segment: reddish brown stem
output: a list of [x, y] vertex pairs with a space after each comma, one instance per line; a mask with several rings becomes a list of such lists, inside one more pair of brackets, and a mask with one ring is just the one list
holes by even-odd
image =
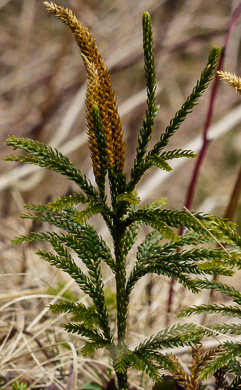
[[233, 220], [235, 215], [236, 210], [238, 205], [241, 194], [241, 166], [240, 168], [237, 177], [229, 203], [225, 213], [224, 217], [230, 220]]
[[[241, 166], [240, 168], [237, 177], [231, 196], [225, 213], [224, 218], [226, 218], [229, 220], [233, 220], [235, 216], [235, 212], [236, 212], [241, 194]], [[210, 290], [209, 303], [213, 301], [214, 299], [214, 290]], [[214, 275], [213, 280], [217, 281], [218, 277], [217, 275]], [[205, 320], [205, 315], [204, 318]]]

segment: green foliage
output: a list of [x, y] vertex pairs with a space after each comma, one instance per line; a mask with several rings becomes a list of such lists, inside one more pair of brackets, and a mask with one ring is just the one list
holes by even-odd
[[[210, 281], [208, 279], [196, 281], [197, 286], [203, 289], [215, 290], [225, 294], [233, 300], [236, 304], [234, 305], [210, 304], [190, 307], [182, 311], [177, 315], [180, 317], [186, 317], [195, 314], [220, 314], [224, 316], [229, 316], [232, 318], [241, 318], [241, 292], [232, 287], [217, 281]], [[237, 358], [241, 357], [241, 345], [240, 341], [234, 342], [227, 341], [221, 344], [219, 352], [216, 357], [208, 362], [204, 367], [200, 375], [200, 379], [205, 379], [214, 374], [221, 368], [223, 372], [231, 372], [236, 374], [229, 388], [234, 389], [238, 388], [240, 381], [240, 363]], [[241, 323], [233, 324], [227, 323], [217, 324], [207, 326], [209, 330], [219, 333], [227, 333], [237, 335], [241, 335]]]
[[48, 208], [54, 212], [58, 212], [61, 211], [65, 209], [70, 209], [74, 206], [80, 203], [83, 204], [84, 204], [88, 203], [88, 199], [81, 193], [74, 193], [76, 194], [66, 196], [62, 198], [56, 198], [49, 202], [47, 206], [50, 207]]
[[226, 367], [226, 372], [233, 374], [235, 374], [235, 376], [230, 386], [230, 390], [235, 390], [240, 388], [241, 380], [241, 365], [240, 361], [236, 360], [232, 361], [230, 361]]
[[78, 303], [78, 304], [67, 302], [63, 302], [58, 304], [50, 305], [51, 310], [55, 313], [59, 314], [60, 313], [72, 313], [73, 315], [70, 319], [71, 321], [76, 322], [84, 322], [86, 328], [92, 330], [94, 329], [94, 326], [99, 325], [100, 321], [99, 322], [98, 312], [97, 314], [96, 309], [94, 306], [88, 307], [82, 304]]
[[[138, 182], [146, 170], [155, 165], [159, 155], [161, 161], [165, 160], [165, 155], [160, 157], [160, 152], [168, 145], [170, 137], [179, 129], [182, 123], [197, 103], [198, 100], [202, 95], [212, 79], [220, 53], [220, 49], [214, 46], [210, 53], [207, 64], [191, 94], [189, 96], [181, 108], [175, 115], [161, 136], [160, 141], [158, 141], [144, 159], [144, 155], [147, 149], [147, 145], [152, 133], [153, 126], [156, 113], [153, 109], [155, 100], [151, 101], [147, 100], [148, 107], [145, 119], [148, 124], [146, 134], [145, 132], [145, 137], [140, 135], [138, 148], [137, 150], [137, 154], [132, 172], [131, 180], [127, 187], [133, 189]], [[148, 81], [152, 80], [151, 88], [152, 96], [155, 90], [155, 80], [147, 77], [147, 91], [149, 91], [150, 85]], [[152, 62], [149, 66], [149, 70], [152, 75], [154, 75], [154, 63]], [[181, 157], [176, 150], [172, 152], [172, 158], [176, 158]], [[195, 155], [192, 151], [186, 151], [186, 155], [183, 157], [191, 157]], [[140, 148], [142, 138], [146, 139], [145, 140], [145, 147]], [[141, 158], [139, 158], [141, 148]], [[145, 39], [145, 30], [144, 32], [144, 41]], [[163, 169], [163, 166], [158, 166]], [[150, 53], [152, 52], [149, 47]]]
[[229, 306], [221, 304], [220, 305], [214, 304], [206, 305], [202, 304], [204, 305], [195, 306], [191, 308], [185, 310], [185, 316], [189, 316], [193, 314], [199, 314], [203, 313], [208, 314], [218, 314], [241, 318], [241, 309], [237, 306]]
[[[135, 187], [147, 169], [154, 166], [167, 171], [172, 169], [167, 161], [177, 158], [191, 158], [196, 156], [191, 150], [163, 151], [186, 117], [190, 113], [212, 78], [220, 51], [215, 47], [211, 50], [207, 64], [192, 92], [165, 130], [156, 144], [148, 154], [148, 145], [152, 135], [154, 120], [158, 110], [155, 97], [156, 85], [153, 36], [150, 15], [146, 12], [143, 17], [143, 34], [144, 62], [147, 90], [147, 107], [138, 139], [138, 144], [130, 181], [127, 185], [125, 174], [122, 170], [124, 154], [123, 145], [118, 149], [120, 139], [119, 120], [114, 108], [112, 92], [108, 90], [110, 81], [107, 70], [103, 70], [103, 65], [95, 51], [91, 62], [91, 45], [85, 47], [87, 72], [90, 78], [86, 100], [89, 130], [89, 141], [97, 188], [60, 152], [34, 140], [9, 136], [5, 144], [21, 150], [27, 154], [8, 156], [5, 160], [38, 165], [59, 173], [77, 184], [82, 191], [62, 198], [54, 198], [49, 204], [30, 204], [25, 206], [26, 212], [21, 217], [45, 222], [58, 228], [61, 232], [32, 232], [14, 239], [14, 243], [38, 241], [48, 242], [52, 249], [40, 249], [36, 252], [43, 260], [69, 274], [91, 301], [86, 305], [67, 300], [51, 306], [52, 312], [71, 314], [70, 323], [64, 324], [65, 331], [83, 336], [84, 345], [81, 352], [86, 356], [91, 356], [97, 349], [105, 347], [110, 355], [117, 378], [119, 390], [128, 390], [127, 371], [129, 367], [146, 372], [154, 382], [162, 381], [162, 368], [174, 373], [178, 366], [172, 354], [166, 355], [161, 353], [161, 349], [185, 346], [195, 347], [205, 336], [212, 336], [218, 333], [241, 334], [241, 326], [236, 324], [213, 325], [208, 328], [200, 328], [193, 324], [176, 325], [165, 329], [150, 337], [132, 350], [126, 344], [126, 333], [129, 297], [136, 283], [143, 277], [149, 274], [163, 275], [176, 280], [196, 294], [202, 289], [214, 289], [226, 293], [239, 305], [241, 301], [241, 294], [236, 290], [218, 282], [210, 282], [204, 277], [208, 275], [233, 275], [233, 267], [240, 267], [240, 239], [233, 224], [216, 217], [176, 210], [162, 209], [168, 203], [165, 198], [158, 199], [142, 207]], [[224, 343], [222, 351], [216, 359], [210, 361], [206, 355], [201, 358], [208, 362], [201, 375], [206, 378], [224, 365], [233, 364], [236, 356], [240, 356], [240, 344]], [[240, 317], [240, 306], [203, 305], [187, 309], [181, 314], [187, 316], [194, 313], [218, 313]], [[111, 235], [114, 254], [93, 226], [87, 223], [88, 219], [97, 214], [101, 215]], [[128, 254], [137, 240], [139, 230], [144, 223], [153, 229], [137, 247], [135, 263], [127, 279], [126, 272]], [[116, 294], [108, 295], [104, 287], [100, 263], [105, 263], [114, 275], [116, 283]], [[223, 249], [207, 248], [207, 244], [218, 242], [232, 245], [237, 250], [228, 252]], [[108, 309], [116, 308], [117, 340], [115, 336]], [[61, 14], [57, 15], [66, 22], [61, 12], [68, 12], [62, 8], [56, 8], [51, 4], [47, 6]], [[85, 265], [85, 272], [77, 265], [76, 257]], [[175, 228], [182, 228], [186, 231], [181, 238]], [[107, 183], [111, 194], [111, 201], [107, 202]], [[78, 210], [78, 204], [85, 205], [85, 210]], [[197, 352], [193, 361], [199, 361]]]
[[183, 104], [181, 108], [175, 115], [167, 127], [165, 131], [162, 135], [159, 142], [157, 143], [149, 154], [149, 156], [158, 155], [163, 148], [168, 144], [170, 138], [179, 128], [181, 124], [185, 119], [187, 115], [191, 112], [193, 108], [197, 103], [198, 100], [204, 92], [207, 87], [212, 79], [216, 66], [220, 53], [220, 49], [217, 47], [213, 47], [210, 53], [207, 64], [204, 70], [201, 75], [200, 79], [197, 81], [196, 85], [184, 104]]
[[103, 208], [103, 204], [101, 203], [93, 203], [91, 206], [91, 204], [84, 210], [76, 213], [74, 218], [72, 219], [75, 221], [79, 223], [80, 225], [87, 221], [90, 217], [97, 214], [101, 212]]
[[239, 342], [233, 343], [235, 342], [225, 342], [223, 346], [223, 350], [219, 353], [217, 357], [208, 364], [206, 366], [202, 372], [201, 377], [201, 379], [205, 379], [212, 375], [216, 372], [221, 368], [225, 367], [229, 362], [235, 360], [236, 357], [240, 357], [241, 355], [241, 343]]
[[15, 381], [12, 385], [12, 390], [27, 390], [27, 384], [23, 382], [19, 383], [19, 381]]
[[189, 158], [194, 158], [198, 156], [194, 153], [194, 152], [190, 150], [186, 150], [178, 149], [179, 150], [175, 150], [164, 152], [160, 155], [160, 159], [161, 158], [164, 160], [169, 160], [177, 158], [184, 158], [182, 157]]
[[151, 138], [154, 122], [155, 117], [158, 111], [158, 107], [156, 107], [156, 100], [155, 96], [156, 88], [156, 78], [155, 65], [153, 43], [153, 38], [151, 18], [149, 13], [145, 12], [143, 16], [143, 38], [144, 60], [144, 66], [146, 79], [147, 93], [147, 107], [145, 117], [144, 117], [142, 126], [139, 133], [137, 150], [133, 168], [131, 174], [131, 182], [136, 185], [138, 179], [142, 174], [142, 166], [144, 161], [144, 156], [147, 150], [148, 144]]
[[142, 222], [135, 221], [134, 222], [130, 224], [130, 226], [126, 229], [122, 239], [122, 252], [125, 257], [127, 256], [130, 250], [133, 246], [136, 241], [138, 233], [142, 224], [140, 223]]
[[18, 138], [14, 136], [9, 136], [5, 144], [13, 147], [13, 150], [19, 149], [27, 152], [30, 154], [25, 155], [9, 156], [4, 159], [7, 161], [13, 161], [27, 163], [37, 165], [60, 173], [65, 176], [70, 180], [74, 181], [86, 194], [96, 198], [97, 194], [95, 189], [82, 173], [72, 164], [66, 156], [63, 156], [61, 152], [43, 144], [37, 141], [25, 138]]

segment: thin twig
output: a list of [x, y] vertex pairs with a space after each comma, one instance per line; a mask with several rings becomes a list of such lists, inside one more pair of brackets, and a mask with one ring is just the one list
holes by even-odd
[[241, 167], [240, 167], [235, 184], [232, 192], [230, 200], [225, 213], [224, 217], [230, 220], [233, 220], [235, 215], [240, 198], [241, 194]]

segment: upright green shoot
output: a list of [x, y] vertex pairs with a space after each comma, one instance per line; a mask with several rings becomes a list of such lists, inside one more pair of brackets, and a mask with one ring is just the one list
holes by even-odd
[[[216, 329], [202, 329], [192, 324], [177, 325], [159, 331], [134, 348], [128, 347], [127, 322], [132, 291], [139, 280], [149, 274], [161, 275], [178, 280], [183, 286], [196, 293], [209, 286], [203, 282], [203, 277], [210, 275], [233, 275], [233, 266], [240, 266], [239, 248], [229, 254], [222, 248], [215, 250], [206, 246], [215, 242], [215, 236], [220, 242], [237, 245], [237, 236], [234, 225], [218, 218], [197, 213], [190, 214], [184, 211], [165, 209], [166, 199], [162, 198], [142, 207], [135, 187], [147, 170], [153, 166], [168, 171], [172, 169], [167, 161], [182, 157], [192, 158], [196, 155], [190, 150], [163, 150], [191, 111], [211, 81], [220, 51], [216, 46], [211, 50], [206, 67], [192, 92], [175, 116], [152, 149], [148, 149], [158, 108], [156, 104], [156, 79], [151, 18], [147, 11], [143, 16], [143, 33], [144, 65], [147, 89], [147, 107], [138, 138], [138, 145], [129, 183], [124, 172], [125, 158], [125, 143], [123, 139], [122, 127], [109, 73], [91, 33], [80, 23], [69, 9], [44, 1], [47, 10], [64, 22], [74, 35], [85, 66], [87, 75], [86, 112], [89, 146], [96, 186], [60, 152], [34, 140], [9, 136], [5, 144], [25, 153], [8, 156], [4, 160], [33, 164], [59, 173], [78, 185], [79, 191], [69, 196], [53, 198], [48, 204], [30, 204], [25, 206], [27, 212], [21, 217], [45, 222], [58, 228], [61, 232], [32, 232], [14, 239], [14, 243], [38, 241], [48, 242], [53, 250], [38, 249], [37, 253], [43, 260], [69, 274], [87, 297], [86, 304], [60, 302], [50, 307], [54, 312], [71, 314], [71, 322], [64, 325], [66, 331], [84, 336], [86, 340], [81, 351], [86, 356], [90, 356], [100, 348], [105, 348], [111, 359], [116, 377], [118, 390], [129, 390], [128, 371], [131, 367], [147, 373], [154, 382], [162, 381], [162, 369], [175, 373], [178, 364], [172, 354], [166, 354], [161, 350], [185, 345], [193, 346], [200, 342], [202, 337], [213, 335]], [[106, 264], [115, 279], [116, 289], [116, 324], [111, 321], [105, 297], [105, 287], [101, 266], [102, 262]], [[96, 229], [88, 223], [89, 218], [97, 214], [101, 215], [110, 233], [113, 246], [113, 253]], [[127, 277], [128, 255], [137, 240], [136, 262]], [[143, 224], [149, 225], [152, 230], [143, 241], [138, 243], [138, 232]], [[225, 333], [240, 332], [239, 328], [225, 326], [219, 331]], [[74, 253], [85, 266], [83, 271], [75, 262]], [[180, 238], [174, 229], [185, 228], [185, 234]], [[226, 308], [226, 313], [236, 314], [236, 309]], [[225, 362], [225, 355], [220, 356], [220, 361]], [[237, 357], [236, 345], [232, 352]], [[236, 291], [231, 291], [236, 300]], [[81, 203], [82, 209], [77, 208]]]

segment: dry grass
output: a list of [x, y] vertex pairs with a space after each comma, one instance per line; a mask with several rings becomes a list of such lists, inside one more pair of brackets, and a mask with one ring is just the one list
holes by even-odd
[[[53, 315], [46, 306], [61, 295], [65, 295], [67, 287], [80, 300], [85, 300], [66, 275], [44, 264], [35, 256], [36, 245], [12, 247], [9, 241], [20, 233], [42, 228], [27, 221], [20, 221], [16, 216], [22, 211], [24, 202], [45, 202], [54, 196], [61, 196], [72, 189], [68, 183], [57, 175], [30, 166], [21, 166], [0, 162], [0, 189], [1, 193], [0, 230], [1, 264], [0, 287], [1, 316], [0, 323], [0, 374], [3, 378], [3, 389], [10, 388], [15, 379], [28, 381], [30, 388], [75, 389], [88, 380], [100, 383], [108, 377], [110, 361], [101, 354], [90, 362], [77, 354], [83, 343], [80, 337], [67, 335], [62, 329], [63, 316]], [[80, 19], [93, 33], [112, 75], [113, 84], [118, 100], [127, 146], [127, 171], [132, 164], [137, 138], [137, 134], [145, 108], [145, 84], [143, 66], [141, 19], [142, 13], [147, 9], [153, 17], [158, 84], [158, 101], [161, 105], [160, 113], [157, 118], [153, 143], [189, 94], [205, 64], [211, 45], [223, 45], [226, 30], [233, 7], [237, 5], [237, 1], [230, 2], [202, 0], [161, 0], [132, 1], [62, 0], [61, 4], [73, 9]], [[86, 141], [84, 105], [85, 83], [85, 72], [76, 46], [70, 33], [44, 10], [41, 0], [0, 0], [0, 114], [0, 139], [2, 144], [8, 134], [31, 137], [60, 149], [93, 180]], [[211, 144], [203, 167], [196, 194], [194, 208], [223, 215], [239, 166], [241, 106], [240, 99], [232, 90], [222, 84], [216, 105], [212, 131], [217, 138]], [[145, 335], [150, 334], [161, 328], [165, 322], [165, 310], [169, 281], [163, 278], [149, 277], [139, 282], [131, 301], [132, 314], [128, 326], [128, 334], [131, 345], [135, 345]], [[156, 170], [140, 183], [139, 189], [143, 202], [162, 196], [167, 196], [171, 207], [181, 208], [183, 203], [192, 168], [194, 162], [187, 162], [176, 167], [173, 174], [164, 175]], [[209, 98], [210, 89], [171, 144], [181, 149], [191, 142], [191, 148], [198, 150]], [[238, 49], [240, 42], [240, 25], [235, 29], [227, 54], [225, 69], [239, 75], [240, 54]], [[195, 297], [176, 285], [176, 310], [191, 303], [200, 303], [205, 297]], [[48, 288], [60, 284], [62, 288], [57, 297], [49, 294]], [[107, 287], [113, 288], [113, 279], [103, 268]], [[99, 231], [108, 239], [106, 230], [100, 224]], [[2, 145], [0, 157], [10, 152]], [[138, 378], [133, 377], [133, 384], [138, 385]], [[148, 388], [144, 378], [142, 388]], [[182, 351], [181, 356], [185, 360], [186, 356]], [[130, 264], [135, 259], [131, 255]]]

